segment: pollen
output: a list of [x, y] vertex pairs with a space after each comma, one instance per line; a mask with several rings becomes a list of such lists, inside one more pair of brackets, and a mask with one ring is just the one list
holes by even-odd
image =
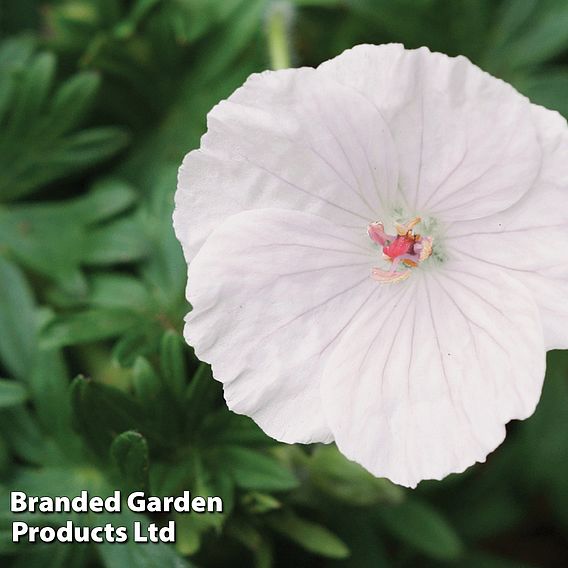
[[[411, 271], [432, 255], [433, 238], [414, 233], [414, 229], [421, 221], [421, 217], [415, 217], [405, 224], [395, 223], [396, 235], [386, 233], [382, 222], [375, 222], [370, 224], [367, 229], [368, 234], [372, 241], [381, 247], [383, 260], [388, 263], [386, 269], [379, 267], [372, 268], [371, 277], [380, 283], [393, 283], [405, 280], [410, 276]], [[400, 270], [401, 266], [408, 270]]]

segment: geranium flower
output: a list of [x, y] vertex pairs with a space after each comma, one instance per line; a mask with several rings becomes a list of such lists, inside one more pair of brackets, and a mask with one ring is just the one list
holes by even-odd
[[193, 308], [186, 320], [185, 336], [201, 360], [211, 363], [215, 378], [223, 383], [227, 405], [236, 412], [251, 416], [270, 436], [287, 443], [334, 442], [343, 453], [373, 473], [410, 487], [428, 478], [439, 479], [482, 460], [504, 440], [506, 422], [531, 416], [539, 399], [545, 368], [545, 350], [568, 345], [568, 130], [561, 115], [534, 105], [504, 82], [484, 72], [463, 57], [451, 58], [425, 49], [405, 50], [401, 45], [363, 46], [350, 50], [318, 67], [259, 73], [211, 111], [200, 149], [189, 153], [180, 170], [174, 225], [189, 264], [187, 297]]

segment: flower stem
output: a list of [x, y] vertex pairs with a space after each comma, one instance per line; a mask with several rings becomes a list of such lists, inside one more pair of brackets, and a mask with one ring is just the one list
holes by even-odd
[[290, 6], [285, 2], [275, 2], [272, 6], [268, 15], [267, 30], [267, 37], [270, 60], [270, 67], [274, 70], [290, 68], [291, 64], [290, 47], [288, 35], [288, 31], [290, 16]]

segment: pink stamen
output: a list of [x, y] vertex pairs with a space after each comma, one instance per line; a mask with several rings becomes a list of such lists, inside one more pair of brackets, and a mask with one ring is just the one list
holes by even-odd
[[398, 272], [384, 271], [378, 268], [373, 268], [371, 275], [373, 279], [379, 282], [384, 283], [392, 283], [399, 282], [404, 280], [410, 276], [410, 270]]
[[383, 246], [390, 237], [385, 233], [383, 224], [379, 222], [375, 222], [377, 223], [372, 223], [368, 226], [367, 231], [370, 238], [375, 242]]
[[383, 283], [390, 283], [402, 281], [409, 277], [411, 270], [397, 271], [399, 263], [411, 268], [416, 267], [430, 256], [432, 252], [432, 238], [413, 234], [413, 228], [422, 221], [417, 216], [405, 224], [396, 223], [397, 235], [390, 235], [385, 232], [383, 223], [379, 222], [371, 223], [367, 230], [371, 240], [381, 246], [384, 259], [391, 262], [390, 270], [384, 270], [377, 267], [372, 270], [372, 278]]
[[412, 254], [414, 248], [415, 242], [414, 238], [406, 235], [404, 236], [398, 236], [388, 245], [383, 247], [383, 253], [392, 260], [393, 260], [402, 255], [408, 254]]

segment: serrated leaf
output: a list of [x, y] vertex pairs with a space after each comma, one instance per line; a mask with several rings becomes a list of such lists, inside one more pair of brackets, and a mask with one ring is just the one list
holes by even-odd
[[149, 453], [147, 441], [140, 433], [133, 431], [126, 431], [116, 437], [113, 441], [111, 447], [111, 455], [121, 474], [123, 483], [128, 493], [139, 491], [148, 492], [148, 486]]
[[101, 457], [107, 458], [111, 443], [115, 437], [124, 431], [141, 428], [145, 423], [143, 410], [135, 400], [125, 393], [113, 387], [79, 377], [72, 382], [71, 394], [74, 422], [78, 431], [95, 452]]

